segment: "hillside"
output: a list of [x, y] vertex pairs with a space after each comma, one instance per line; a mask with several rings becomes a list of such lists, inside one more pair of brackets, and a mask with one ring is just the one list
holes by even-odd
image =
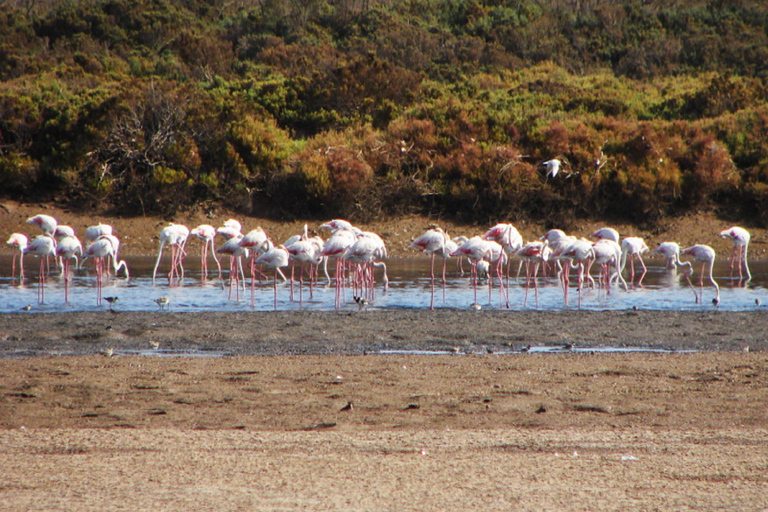
[[[143, 0], [111, 0], [27, 2], [10, 0], [0, 7], [0, 198], [53, 204], [73, 210], [170, 217], [221, 208], [275, 220], [345, 216], [362, 223], [397, 215], [415, 215], [483, 225], [500, 219], [571, 229], [598, 219], [631, 224], [642, 230], [659, 230], [670, 218], [707, 210], [726, 222], [761, 228], [766, 222], [768, 191], [768, 7], [761, 2], [550, 0], [507, 2], [456, 0], [305, 2], [222, 2]], [[556, 157], [563, 163], [557, 176], [548, 179], [541, 163]]]

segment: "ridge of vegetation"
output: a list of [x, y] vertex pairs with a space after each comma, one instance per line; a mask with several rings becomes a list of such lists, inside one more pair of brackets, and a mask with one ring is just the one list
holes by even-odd
[[[173, 215], [176, 211], [221, 203], [244, 212], [278, 218], [345, 216], [359, 221], [386, 214], [421, 213], [469, 221], [540, 219], [566, 229], [579, 217], [615, 218], [650, 226], [666, 216], [709, 207], [748, 224], [766, 225], [768, 217], [768, 5], [754, 1], [469, 0], [261, 0], [88, 0], [82, 1], [0, 0], [0, 196], [57, 203], [80, 209], [109, 208], [115, 213]], [[560, 174], [548, 179], [540, 163], [555, 157], [564, 162]]]

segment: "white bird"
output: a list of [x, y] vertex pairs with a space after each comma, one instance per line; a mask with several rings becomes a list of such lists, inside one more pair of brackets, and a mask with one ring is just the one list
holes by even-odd
[[542, 163], [541, 165], [545, 166], [547, 171], [546, 176], [548, 178], [555, 178], [559, 171], [562, 164], [560, 160], [556, 159], [552, 159]]
[[38, 291], [38, 300], [41, 305], [44, 301], [46, 273], [46, 261], [49, 256], [55, 256], [56, 240], [50, 235], [41, 235], [36, 237], [32, 241], [24, 250], [24, 254], [32, 254], [40, 257], [40, 267]]
[[750, 233], [742, 227], [735, 226], [720, 232], [721, 238], [729, 238], [733, 244], [733, 248], [730, 263], [730, 276], [733, 277], [734, 263], [737, 257], [739, 261], [738, 267], [739, 275], [739, 280], [743, 279], [745, 272], [747, 281], [751, 280], [751, 273], [748, 265], [747, 252], [751, 237]]
[[289, 263], [289, 254], [283, 245], [271, 248], [271, 249], [257, 258], [255, 263], [259, 265], [265, 265], [270, 268], [274, 268], [274, 309], [277, 310], [277, 279], [280, 268], [287, 267]]

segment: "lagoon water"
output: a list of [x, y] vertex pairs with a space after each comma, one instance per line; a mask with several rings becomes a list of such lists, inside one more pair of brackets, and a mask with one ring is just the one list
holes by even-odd
[[[153, 257], [127, 258], [131, 278], [108, 278], [101, 295], [119, 297], [114, 309], [126, 311], [154, 311], [159, 309], [153, 300], [164, 295], [170, 296], [170, 311], [183, 312], [272, 310], [274, 306], [272, 280], [257, 281], [252, 305], [249, 275], [246, 269], [246, 289], [241, 291], [239, 300], [229, 298], [228, 273], [224, 272], [224, 282], [218, 279], [217, 272], [209, 273], [209, 280], [201, 280], [199, 258], [190, 257], [185, 260], [185, 280], [170, 287], [165, 273], [152, 282]], [[636, 308], [658, 310], [712, 310], [715, 291], [706, 278], [704, 284], [704, 300], [698, 304], [684, 273], [668, 273], [661, 261], [647, 258], [648, 271], [640, 287], [636, 285], [627, 291], [614, 286], [609, 294], [597, 289], [582, 290], [581, 310], [618, 310]], [[26, 257], [26, 280], [20, 285], [17, 279], [11, 279], [10, 258], [4, 258], [0, 265], [0, 312], [19, 312], [29, 305], [29, 312], [94, 311], [109, 309], [107, 302], [97, 305], [95, 274], [90, 266], [75, 271], [71, 284], [69, 304], [65, 303], [63, 279], [57, 269], [52, 269], [46, 285], [44, 303], [38, 304], [38, 259]], [[389, 285], [385, 292], [381, 280], [381, 269], [377, 269], [375, 297], [368, 309], [430, 308], [429, 260], [425, 257], [387, 260]], [[715, 264], [714, 275], [721, 288], [721, 301], [717, 309], [724, 311], [745, 311], [768, 306], [768, 261], [750, 261], [753, 278], [748, 283], [729, 278], [728, 261], [722, 258]], [[532, 288], [524, 307], [525, 283], [524, 272], [519, 279], [511, 277], [509, 290], [510, 310], [548, 310], [579, 309], [573, 271], [567, 307], [557, 277], [539, 278], [538, 303]], [[467, 309], [476, 301], [466, 263], [464, 276], [459, 275], [454, 261], [449, 261], [445, 290], [438, 277], [435, 286], [435, 308]], [[278, 283], [278, 309], [332, 311], [334, 307], [335, 288], [322, 277], [311, 300], [306, 282], [303, 291], [303, 304], [299, 305], [298, 282], [296, 286], [295, 302], [290, 302], [290, 283]], [[478, 283], [477, 302], [483, 309], [504, 309], [500, 303], [498, 285], [496, 280], [489, 301], [488, 280], [484, 279]], [[347, 289], [344, 308], [355, 311], [358, 307], [352, 300], [352, 291]], [[698, 291], [698, 267], [690, 278]], [[160, 270], [167, 274], [170, 261], [161, 262]], [[437, 260], [436, 267], [442, 268], [442, 260]], [[629, 279], [628, 267], [623, 275]]]

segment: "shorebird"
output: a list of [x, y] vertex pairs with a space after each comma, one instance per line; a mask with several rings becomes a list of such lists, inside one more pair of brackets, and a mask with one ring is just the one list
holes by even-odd
[[106, 297], [103, 299], [109, 303], [109, 310], [114, 312], [113, 307], [118, 301], [118, 297], [114, 297], [110, 296], [111, 297]]
[[170, 297], [166, 295], [164, 295], [154, 300], [155, 303], [159, 306], [160, 310], [165, 310], [165, 307], [169, 305], [170, 301]]

